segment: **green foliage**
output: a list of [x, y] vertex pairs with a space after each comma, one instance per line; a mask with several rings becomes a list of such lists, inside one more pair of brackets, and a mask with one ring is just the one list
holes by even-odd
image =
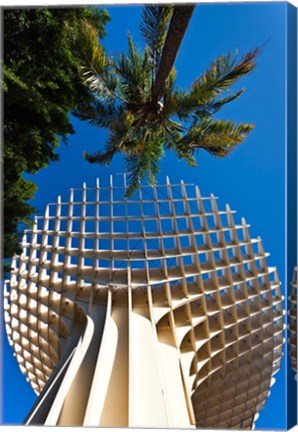
[[91, 91], [95, 93], [99, 97], [105, 100], [114, 97], [114, 90], [117, 84], [114, 80], [114, 75], [109, 73], [110, 62], [105, 53], [104, 49], [98, 40], [98, 34], [96, 29], [91, 23], [86, 20], [82, 20], [78, 34], [75, 35], [76, 45], [76, 51], [81, 78], [85, 84], [87, 84]]
[[169, 6], [157, 6], [153, 7], [144, 7], [143, 9], [142, 22], [140, 26], [140, 30], [143, 37], [148, 47], [150, 56], [153, 66], [153, 72], [154, 76], [159, 65], [161, 57], [162, 50], [165, 42], [169, 24], [169, 20], [171, 16], [173, 11], [173, 7]]
[[254, 126], [247, 124], [240, 124], [236, 126], [234, 122], [230, 121], [215, 120], [205, 117], [196, 125], [191, 126], [185, 135], [181, 139], [178, 144], [178, 148], [183, 152], [186, 147], [190, 152], [194, 154], [196, 150], [202, 148], [212, 155], [218, 157], [224, 157], [228, 155], [234, 147], [241, 143]]
[[241, 143], [252, 129], [253, 125], [245, 124], [236, 125], [233, 121], [213, 120], [213, 115], [219, 111], [227, 104], [240, 97], [244, 89], [232, 93], [230, 89], [240, 78], [253, 71], [258, 50], [251, 51], [239, 59], [229, 53], [216, 59], [202, 75], [194, 81], [189, 92], [178, 90], [175, 85], [175, 71], [173, 67], [163, 86], [163, 92], [157, 103], [154, 102], [153, 89], [159, 66], [164, 47], [171, 18], [175, 7], [149, 5], [144, 8], [143, 19], [140, 29], [146, 44], [144, 51], [139, 51], [134, 44], [132, 37], [128, 36], [128, 54], [123, 53], [117, 58], [103, 58], [100, 52], [101, 48], [91, 31], [85, 31], [84, 40], [85, 59], [82, 58], [82, 77], [85, 84], [96, 96], [97, 100], [88, 110], [76, 111], [77, 116], [98, 127], [108, 128], [109, 136], [105, 149], [92, 155], [85, 154], [85, 158], [91, 163], [110, 164], [114, 155], [119, 152], [124, 153], [126, 158], [127, 170], [131, 171], [129, 185], [126, 196], [130, 196], [139, 186], [142, 180], [147, 177], [150, 184], [154, 184], [159, 168], [159, 160], [167, 150], [174, 150], [179, 158], [185, 160], [190, 166], [196, 166], [196, 155], [201, 148], [217, 157], [227, 156], [235, 147]]
[[[3, 235], [3, 242], [5, 255], [4, 258], [8, 258], [12, 257], [14, 253], [20, 253], [21, 251], [19, 244], [21, 234], [19, 230], [24, 227], [30, 228], [32, 222], [30, 216], [35, 210], [33, 206], [29, 205], [26, 201], [32, 198], [37, 189], [36, 184], [20, 177], [13, 182], [9, 181], [6, 177], [3, 182], [5, 199], [4, 204], [4, 212]], [[9, 272], [9, 260], [4, 260], [4, 270]]]
[[2, 87], [4, 91], [4, 144], [3, 151], [4, 173], [4, 248], [3, 257], [8, 258], [19, 249], [20, 234], [19, 227], [30, 224], [31, 216], [36, 210], [26, 202], [34, 197], [36, 185], [24, 178], [24, 173], [35, 173], [58, 158], [56, 150], [61, 140], [66, 141], [68, 134], [74, 133], [68, 114], [74, 109], [87, 109], [95, 100], [94, 96], [81, 80], [78, 69], [81, 60], [79, 56], [78, 41], [83, 22], [93, 26], [97, 39], [104, 36], [104, 26], [109, 18], [107, 12], [93, 8], [61, 9], [37, 8], [33, 9], [4, 9], [4, 50]]
[[254, 60], [258, 53], [258, 49], [250, 52], [237, 61], [237, 56], [232, 57], [231, 53], [220, 57], [213, 62], [210, 67], [200, 78], [196, 79], [192, 85], [189, 93], [179, 93], [180, 99], [178, 114], [181, 119], [188, 119], [189, 113], [193, 112], [200, 117], [207, 115], [213, 114], [221, 109], [225, 104], [238, 98], [243, 93], [243, 89], [224, 98], [219, 98], [221, 93], [227, 91], [242, 77], [252, 71], [255, 65]]

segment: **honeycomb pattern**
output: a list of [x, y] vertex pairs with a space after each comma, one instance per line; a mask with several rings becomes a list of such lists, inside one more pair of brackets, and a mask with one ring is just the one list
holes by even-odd
[[127, 182], [124, 175], [124, 185], [114, 184], [111, 176], [109, 185], [100, 185], [98, 180], [95, 188], [71, 189], [69, 200], [64, 202], [59, 196], [56, 203], [47, 205], [44, 217], [36, 217], [32, 231], [25, 232], [22, 244], [23, 253], [13, 259], [11, 278], [5, 288], [5, 315], [7, 335], [21, 369], [37, 394], [42, 391], [60, 357], [75, 320], [86, 321], [86, 304], [103, 302], [108, 290], [112, 290], [114, 297], [121, 291], [125, 296], [129, 285], [132, 289], [133, 305], [149, 304], [159, 341], [172, 340], [179, 353], [181, 369], [185, 385], [185, 396], [190, 402], [196, 427], [251, 429], [257, 414], [264, 405], [281, 362], [283, 339], [283, 313], [279, 279], [275, 268], [268, 266], [261, 239], [249, 237], [249, 227], [243, 218], [240, 225], [234, 222], [233, 212], [227, 204], [224, 210], [218, 210], [216, 196], [202, 197], [197, 185], [171, 184], [168, 178], [165, 184], [154, 187], [142, 187], [133, 199], [123, 200]]

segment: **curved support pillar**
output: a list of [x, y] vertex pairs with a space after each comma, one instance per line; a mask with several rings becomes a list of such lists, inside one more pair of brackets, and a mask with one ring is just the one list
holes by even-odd
[[89, 393], [92, 382], [94, 368], [96, 363], [97, 355], [100, 347], [106, 312], [106, 306], [98, 305], [93, 305], [87, 316], [87, 321], [84, 333], [80, 339], [75, 353], [68, 368], [67, 372], [58, 392], [55, 400], [44, 425], [75, 426], [82, 425], [89, 397]]
[[87, 315], [86, 325], [74, 327], [72, 344], [77, 345], [68, 355], [64, 355], [54, 373], [50, 384], [41, 395], [33, 414], [27, 420], [26, 425], [42, 423], [49, 426], [150, 427], [179, 427], [190, 428], [191, 424], [186, 401], [180, 369], [178, 349], [173, 345], [172, 336], [160, 343], [157, 336], [155, 325], [150, 318], [149, 307], [134, 307], [129, 300], [130, 291], [124, 291], [120, 294], [109, 292], [106, 306], [100, 305], [92, 305]]
[[106, 321], [94, 375], [88, 404], [83, 424], [85, 426], [107, 426], [114, 427], [121, 426], [123, 427], [128, 426], [128, 378], [127, 372], [128, 368], [128, 322], [127, 299], [123, 299], [124, 303], [119, 303], [115, 300], [112, 307], [113, 298], [111, 293], [109, 293]]
[[43, 389], [39, 397], [26, 418], [24, 422], [25, 425], [39, 425], [45, 424], [49, 411], [54, 402], [55, 398], [64, 378], [78, 345], [80, 339], [84, 331], [85, 324], [79, 322], [75, 322], [61, 357], [50, 378]]

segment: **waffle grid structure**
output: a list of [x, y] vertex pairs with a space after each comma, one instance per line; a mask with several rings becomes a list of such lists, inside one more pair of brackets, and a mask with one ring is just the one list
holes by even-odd
[[295, 378], [297, 381], [297, 301], [298, 279], [298, 267], [295, 267], [293, 274], [291, 285], [291, 291], [289, 299], [289, 342], [290, 356], [292, 369], [296, 372]]
[[172, 185], [167, 177], [166, 184], [153, 187], [142, 187], [134, 199], [122, 200], [126, 186], [124, 177], [124, 186], [111, 183], [102, 187], [97, 180], [96, 188], [71, 189], [69, 200], [64, 202], [59, 196], [56, 204], [48, 204], [44, 217], [37, 217], [32, 230], [24, 233], [21, 256], [13, 258], [13, 270], [5, 288], [5, 317], [7, 334], [20, 368], [39, 397], [27, 420], [27, 424], [59, 425], [238, 428], [251, 429], [269, 394], [269, 389], [280, 366], [283, 341], [283, 313], [279, 279], [275, 268], [268, 266], [261, 239], [250, 237], [249, 228], [244, 219], [237, 226], [230, 206], [218, 211], [216, 196], [202, 197], [197, 186], [184, 184]]

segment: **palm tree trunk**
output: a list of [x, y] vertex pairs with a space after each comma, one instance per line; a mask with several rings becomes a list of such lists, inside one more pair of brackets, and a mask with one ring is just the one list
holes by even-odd
[[179, 6], [175, 6], [168, 31], [165, 43], [163, 48], [162, 55], [155, 81], [152, 92], [152, 100], [153, 104], [156, 104], [162, 92], [166, 80], [174, 64], [176, 58], [185, 33], [195, 8], [195, 4], [185, 6], [183, 5]]

